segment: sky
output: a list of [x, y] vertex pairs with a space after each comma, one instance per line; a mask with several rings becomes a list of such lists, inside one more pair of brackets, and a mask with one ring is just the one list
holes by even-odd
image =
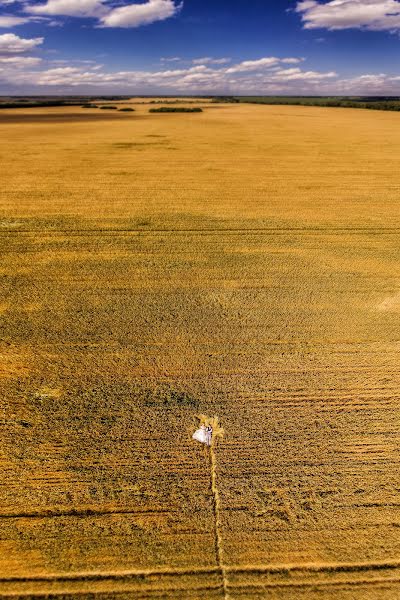
[[400, 95], [400, 0], [0, 0], [0, 95], [126, 94], [131, 95], [239, 94], [244, 95]]

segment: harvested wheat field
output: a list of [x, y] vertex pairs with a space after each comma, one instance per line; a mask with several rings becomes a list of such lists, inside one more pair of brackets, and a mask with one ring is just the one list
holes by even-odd
[[[0, 598], [120, 598], [324, 600], [397, 600], [400, 596], [399, 444], [400, 354], [400, 114], [349, 109], [205, 104], [203, 114], [149, 114], [145, 104], [131, 114], [90, 112], [76, 107], [2, 111], [0, 115], [1, 196], [0, 200], [1, 290]], [[191, 439], [200, 415], [218, 415], [226, 434], [211, 451]]]

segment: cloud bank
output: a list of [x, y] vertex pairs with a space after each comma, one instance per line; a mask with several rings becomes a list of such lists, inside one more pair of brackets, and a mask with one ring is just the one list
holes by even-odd
[[43, 37], [24, 38], [12, 33], [0, 34], [0, 93], [33, 94], [56, 93], [97, 94], [148, 94], [275, 95], [400, 95], [400, 74], [362, 73], [352, 78], [343, 79], [334, 71], [320, 71], [307, 68], [305, 58], [293, 56], [285, 57], [267, 56], [235, 63], [230, 59], [210, 56], [186, 60], [180, 57], [160, 58], [163, 67], [152, 70], [127, 70], [113, 71], [93, 61], [77, 60], [73, 61], [51, 60], [44, 53], [43, 58], [35, 55], [40, 49], [44, 41]]
[[[102, 65], [88, 61], [77, 63], [65, 63], [58, 61], [42, 61], [38, 58], [22, 56], [26, 60], [17, 60], [21, 53], [42, 43], [42, 38], [26, 40], [10, 33], [0, 37], [0, 54], [13, 60], [0, 62], [0, 83], [2, 87], [34, 89], [41, 93], [50, 92], [95, 93], [152, 94], [158, 93], [171, 94], [318, 94], [328, 93], [329, 86], [337, 88], [339, 94], [343, 85], [334, 71], [323, 72], [304, 68], [305, 59], [301, 57], [264, 57], [227, 65], [225, 58], [204, 57], [203, 63], [199, 64], [199, 59], [185, 61], [189, 66], [151, 70], [133, 70], [109, 71]], [[386, 82], [381, 78], [377, 84], [371, 75], [369, 80], [359, 80], [361, 86], [369, 85], [374, 88]]]

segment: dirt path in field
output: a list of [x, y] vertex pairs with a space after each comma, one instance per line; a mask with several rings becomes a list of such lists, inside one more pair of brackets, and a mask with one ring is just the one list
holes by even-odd
[[217, 456], [215, 446], [212, 445], [209, 450], [211, 482], [211, 488], [213, 496], [213, 510], [215, 534], [215, 541], [216, 561], [221, 574], [224, 597], [225, 600], [231, 600], [228, 591], [228, 583], [226, 567], [224, 563], [223, 550], [223, 536], [220, 518], [220, 499], [217, 481]]

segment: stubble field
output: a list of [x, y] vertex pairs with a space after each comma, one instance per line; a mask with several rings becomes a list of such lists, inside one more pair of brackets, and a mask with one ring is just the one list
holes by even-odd
[[[400, 355], [400, 115], [347, 109], [235, 105], [205, 105], [203, 114], [148, 114], [148, 106], [137, 105], [135, 114], [108, 114], [75, 108], [2, 111], [0, 118], [0, 294], [1, 335], [0, 340], [0, 597], [119, 598], [326, 600], [397, 600], [400, 595], [399, 443]], [[226, 434], [211, 456], [191, 438], [200, 414], [218, 415]]]

